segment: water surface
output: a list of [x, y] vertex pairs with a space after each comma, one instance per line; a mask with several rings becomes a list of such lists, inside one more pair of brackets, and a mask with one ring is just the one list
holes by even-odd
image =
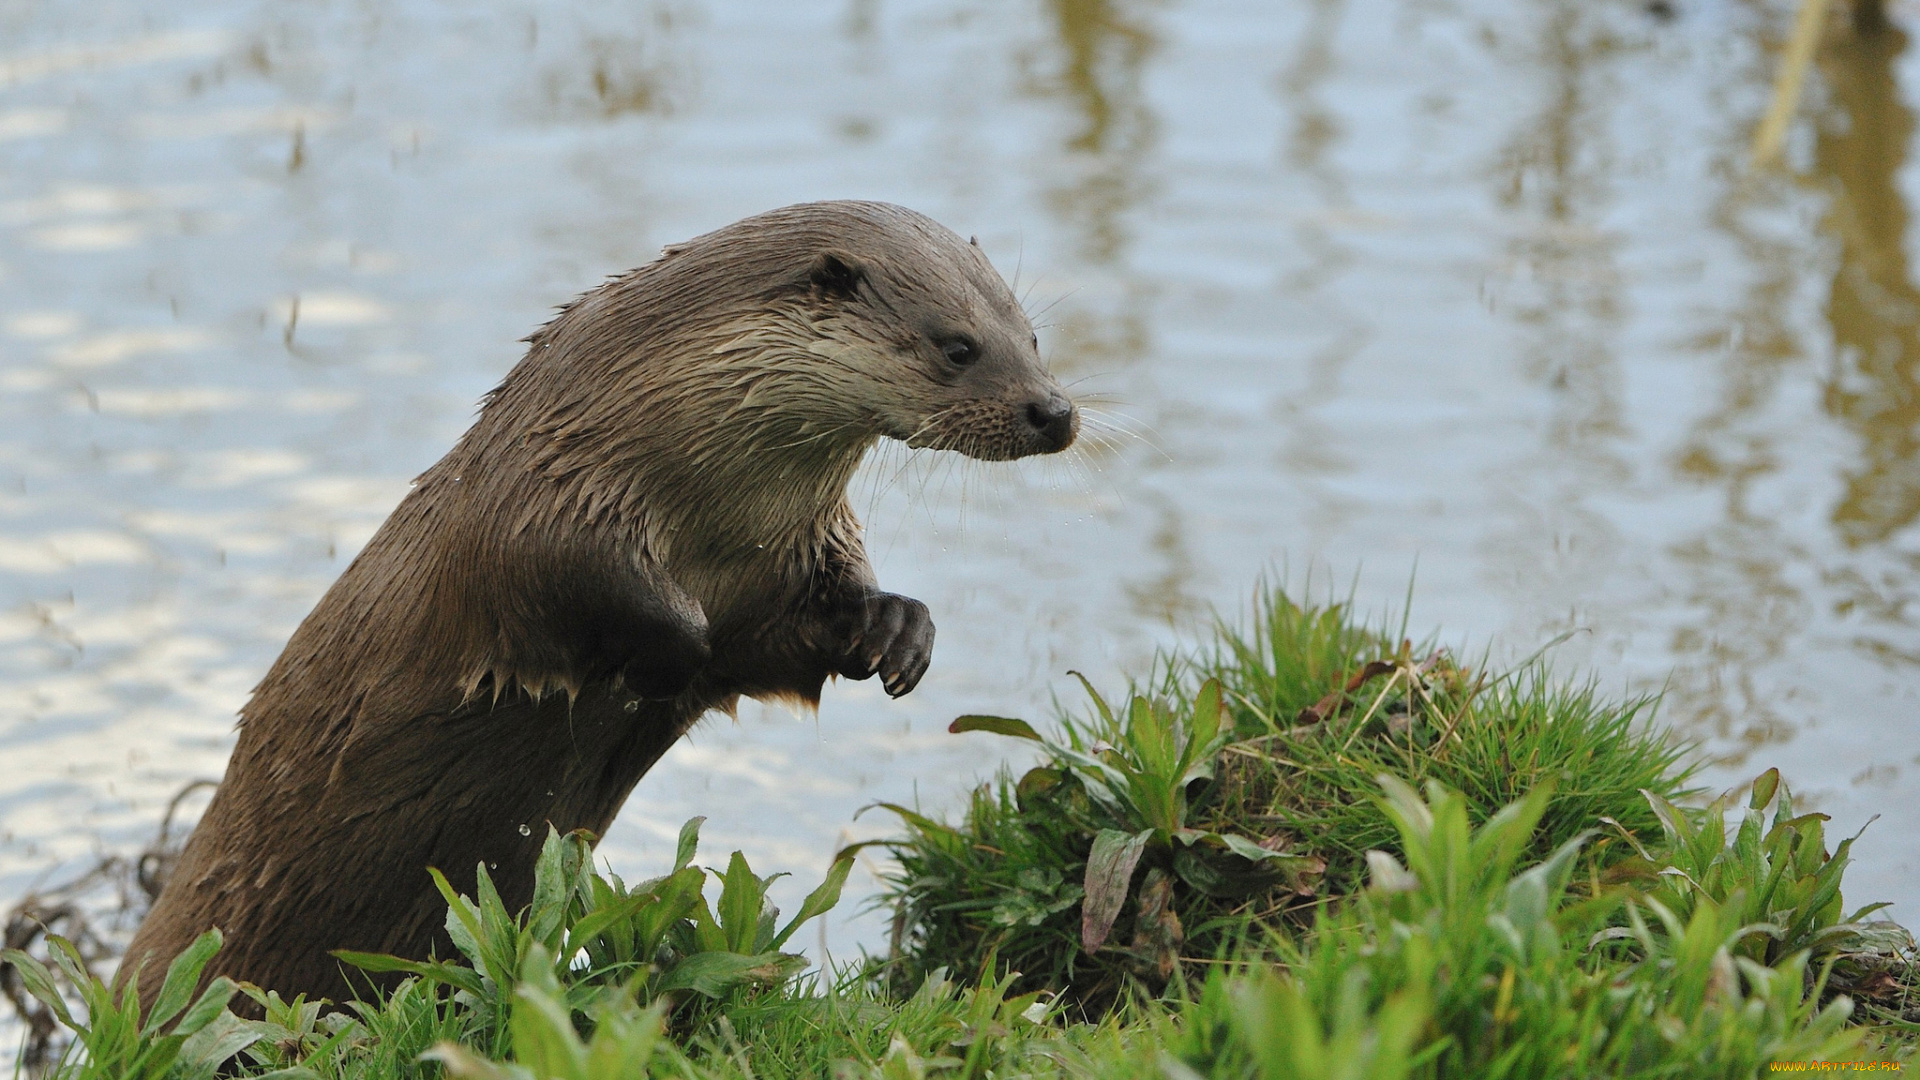
[[[1721, 785], [1774, 765], [1846, 835], [1882, 814], [1858, 845], [1848, 898], [1915, 919], [1920, 746], [1911, 734], [1920, 692], [1920, 303], [1907, 253], [1917, 68], [1903, 35], [1831, 37], [1781, 174], [1752, 176], [1744, 151], [1767, 94], [1789, 3], [1681, 0], [1670, 17], [1636, 3], [1571, 0], [883, 2], [638, 3], [599, 13], [512, 2], [184, 0], [168, 5], [18, 3], [0, 11], [0, 900], [146, 838], [174, 789], [222, 770], [235, 711], [296, 624], [419, 473], [448, 448], [553, 306], [676, 241], [768, 207], [827, 196], [897, 200], [978, 238], [1038, 315], [1044, 354], [1103, 413], [1109, 434], [1069, 460], [989, 466], [894, 451], [875, 460], [858, 489], [882, 583], [930, 603], [941, 631], [933, 671], [899, 703], [867, 683], [831, 687], [816, 720], [756, 707], [708, 723], [646, 780], [601, 849], [629, 877], [663, 865], [680, 821], [704, 813], [709, 856], [740, 846], [761, 871], [792, 870], [789, 903], [817, 880], [838, 842], [886, 832], [876, 799], [947, 809], [1010, 748], [943, 729], [960, 712], [1043, 715], [1076, 668], [1109, 685], [1244, 599], [1263, 570], [1354, 588], [1368, 611], [1397, 607], [1417, 566], [1413, 620], [1465, 648], [1514, 659], [1571, 630], [1555, 661], [1622, 695], [1666, 689], [1663, 719], [1707, 744]], [[844, 906], [823, 937], [838, 956], [881, 943], [884, 921]]]

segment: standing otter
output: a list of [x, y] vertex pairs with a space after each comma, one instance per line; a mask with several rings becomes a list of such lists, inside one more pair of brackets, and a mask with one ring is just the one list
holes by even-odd
[[143, 995], [150, 1004], [166, 963], [211, 926], [226, 937], [209, 970], [282, 992], [345, 1000], [349, 988], [329, 949], [448, 955], [443, 903], [425, 871], [438, 866], [469, 894], [483, 860], [510, 909], [531, 902], [535, 859], [548, 826], [603, 833], [640, 777], [709, 709], [731, 710], [741, 695], [815, 702], [827, 676], [880, 677], [891, 697], [911, 692], [928, 666], [935, 630], [923, 603], [878, 589], [845, 490], [864, 453], [882, 436], [995, 461], [1064, 450], [1077, 436], [1078, 413], [1040, 362], [1029, 320], [978, 247], [914, 211], [877, 202], [822, 202], [774, 210], [693, 239], [578, 298], [541, 329], [454, 449], [425, 473], [300, 627], [245, 706], [227, 775], [127, 954], [123, 972], [144, 966]]

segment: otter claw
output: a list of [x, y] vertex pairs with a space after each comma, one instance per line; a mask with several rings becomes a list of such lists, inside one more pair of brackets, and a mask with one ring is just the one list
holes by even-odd
[[851, 628], [846, 640], [848, 662], [838, 670], [840, 674], [858, 681], [879, 673], [884, 688], [891, 697], [899, 697], [911, 691], [918, 683], [929, 665], [934, 635], [932, 620], [925, 604], [907, 597], [885, 593], [872, 596], [863, 601], [854, 619], [859, 625]]

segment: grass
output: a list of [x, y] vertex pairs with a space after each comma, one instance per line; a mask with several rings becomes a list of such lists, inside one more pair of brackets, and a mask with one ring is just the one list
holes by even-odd
[[[336, 1010], [218, 981], [194, 996], [214, 935], [173, 966], [154, 1016], [92, 977], [80, 955], [52, 937], [49, 960], [9, 952], [11, 970], [73, 1037], [48, 1072], [57, 1077], [472, 1078], [476, 1080], [1088, 1077], [1188, 1078], [1754, 1077], [1777, 1061], [1905, 1061], [1915, 1045], [1913, 940], [1867, 906], [1849, 913], [1840, 895], [1851, 839], [1829, 849], [1821, 815], [1799, 813], [1776, 771], [1699, 808], [1682, 751], [1649, 726], [1650, 701], [1613, 702], [1534, 663], [1495, 673], [1357, 621], [1346, 605], [1305, 606], [1266, 590], [1246, 628], [1221, 627], [1202, 651], [1166, 660], [1121, 696], [1095, 693], [1046, 728], [1011, 717], [961, 717], [956, 737], [1010, 736], [1039, 744], [1041, 765], [982, 784], [952, 822], [899, 806], [893, 955], [825, 973], [780, 950], [802, 924], [837, 904], [852, 852], [843, 853], [795, 917], [783, 921], [741, 854], [708, 871], [695, 866], [699, 821], [689, 822], [672, 868], [636, 885], [596, 871], [584, 836], [548, 837], [533, 906], [509, 913], [481, 875], [473, 899], [443, 887], [459, 957], [442, 961], [349, 954], [360, 967], [407, 975], [394, 991]], [[238, 992], [252, 995], [266, 1019], [243, 1020], [224, 1007]]]
[[[1399, 854], [1400, 835], [1375, 798], [1380, 774], [1418, 786], [1433, 781], [1461, 794], [1474, 824], [1548, 784], [1555, 790], [1525, 853], [1534, 862], [1608, 818], [1614, 831], [1582, 851], [1585, 866], [1603, 868], [1661, 837], [1661, 818], [1642, 790], [1668, 803], [1692, 795], [1683, 750], [1646, 723], [1652, 701], [1608, 702], [1589, 684], [1560, 683], [1537, 661], [1500, 675], [1461, 667], [1447, 652], [1364, 626], [1341, 604], [1307, 608], [1269, 590], [1256, 601], [1249, 630], [1218, 626], [1209, 649], [1169, 660], [1133, 691], [1121, 717], [1089, 686], [1090, 710], [1061, 718], [1062, 738], [1049, 742], [1022, 721], [963, 717], [956, 730], [988, 730], [1042, 741], [1049, 761], [1017, 778], [1007, 773], [974, 793], [960, 824], [946, 824], [898, 807], [910, 841], [895, 848], [901, 867], [892, 893], [903, 914], [896, 958], [906, 983], [943, 964], [975, 969], [989, 951], [1034, 984], [1062, 990], [1097, 1012], [1139, 979], [1163, 985], [1173, 972], [1170, 956], [1207, 962], [1229, 953], [1252, 927], [1305, 930], [1326, 898], [1351, 894], [1364, 883], [1369, 850]], [[1080, 901], [1093, 887], [1086, 868], [1102, 833], [1137, 834], [1153, 823], [1114, 789], [1129, 787], [1084, 760], [1097, 745], [1110, 765], [1151, 772], [1157, 760], [1169, 771], [1160, 780], [1181, 789], [1183, 821], [1159, 821], [1160, 830], [1243, 837], [1262, 852], [1296, 857], [1294, 864], [1156, 840], [1168, 858], [1145, 857], [1151, 885], [1169, 891], [1157, 925], [1141, 925], [1137, 911], [1121, 916], [1111, 934], [1127, 948], [1088, 948]], [[1149, 730], [1205, 747], [1203, 777], [1172, 756], [1148, 761], [1134, 744]]]

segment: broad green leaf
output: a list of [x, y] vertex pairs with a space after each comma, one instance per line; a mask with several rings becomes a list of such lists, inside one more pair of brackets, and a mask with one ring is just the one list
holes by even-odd
[[1417, 891], [1420, 881], [1402, 866], [1392, 854], [1378, 850], [1368, 850], [1365, 854], [1368, 871], [1368, 887], [1383, 892], [1392, 893]]
[[143, 1034], [156, 1033], [187, 1006], [198, 983], [201, 972], [221, 946], [222, 937], [218, 929], [211, 929], [197, 938], [170, 963], [164, 981], [141, 1030]]
[[488, 1060], [456, 1043], [443, 1041], [420, 1055], [422, 1060], [439, 1062], [448, 1074], [461, 1080], [520, 1080], [513, 1072]]
[[1778, 768], [1774, 767], [1765, 771], [1753, 781], [1748, 806], [1754, 810], [1761, 810], [1771, 801], [1780, 783], [1781, 778]]
[[1016, 800], [1022, 810], [1030, 810], [1029, 802], [1039, 796], [1047, 793], [1058, 787], [1066, 775], [1061, 769], [1044, 766], [1039, 766], [1028, 770], [1023, 774], [1016, 787], [1015, 794]]
[[767, 948], [776, 951], [785, 944], [803, 923], [832, 909], [840, 900], [844, 885], [853, 866], [855, 856], [860, 849], [882, 842], [868, 841], [842, 848], [837, 854], [822, 884], [806, 897], [792, 921], [769, 941]]
[[1786, 882], [1786, 875], [1792, 870], [1792, 859], [1783, 855], [1774, 861], [1768, 876], [1762, 887], [1754, 897], [1753, 904], [1755, 910], [1764, 914], [1773, 910], [1775, 898], [1781, 885]]
[[[757, 954], [769, 950], [771, 941], [775, 933], [780, 910], [768, 899], [763, 897], [761, 910], [756, 921], [751, 946], [744, 951]], [[782, 874], [773, 876], [787, 876]], [[772, 876], [766, 880], [771, 881]]]
[[[75, 945], [67, 938], [57, 935], [49, 935], [47, 939], [50, 957], [68, 980], [81, 994], [90, 1014], [113, 1012], [113, 999], [111, 990], [93, 978]], [[124, 986], [122, 1003], [137, 1001], [136, 980], [130, 976]], [[143, 973], [137, 968], [134, 975]], [[147, 962], [143, 956], [141, 966]]]
[[224, 1005], [210, 1021], [191, 1034], [180, 1047], [179, 1062], [186, 1068], [202, 1075], [212, 1076], [221, 1064], [264, 1037], [266, 1025], [244, 1020], [225, 1009]]
[[704, 870], [691, 866], [682, 869], [660, 883], [653, 892], [661, 899], [659, 904], [640, 908], [634, 919], [635, 931], [639, 938], [638, 945], [644, 951], [636, 958], [650, 963], [654, 952], [671, 929], [696, 912], [705, 915], [706, 907], [703, 893], [706, 877]]
[[728, 948], [727, 936], [715, 919], [703, 895], [690, 910], [696, 952], [728, 953], [733, 951]]
[[661, 902], [661, 898], [655, 890], [634, 894], [589, 913], [572, 926], [568, 931], [567, 942], [572, 947], [587, 947], [612, 925], [630, 920], [644, 908]]
[[1799, 906], [1799, 911], [1789, 927], [1789, 941], [1797, 940], [1817, 926], [1831, 924], [1841, 907], [1840, 889], [1842, 873], [1850, 860], [1849, 852], [1855, 837], [1841, 842], [1831, 857], [1814, 877], [1815, 885], [1811, 895]]
[[1135, 758], [1146, 773], [1158, 777], [1166, 776], [1174, 764], [1172, 748], [1174, 737], [1171, 719], [1153, 708], [1147, 698], [1136, 695], [1129, 700], [1123, 741], [1135, 752]]
[[982, 731], [1041, 742], [1045, 741], [1028, 722], [1014, 718], [969, 714], [956, 719], [949, 725], [949, 732], [956, 734], [975, 731]]
[[1561, 844], [1547, 860], [1512, 877], [1505, 888], [1503, 913], [1511, 925], [1522, 934], [1530, 948], [1535, 942], [1546, 943], [1555, 941], [1553, 915], [1574, 862], [1592, 831], [1587, 831]]
[[581, 850], [586, 846], [572, 832], [563, 838], [550, 822], [546, 836], [536, 863], [534, 892], [527, 918], [528, 928], [534, 938], [550, 949], [557, 949], [572, 907], [576, 882], [582, 864]]
[[1090, 798], [1116, 814], [1140, 819], [1139, 824], [1150, 824], [1133, 799], [1133, 776], [1097, 755], [1050, 743], [1048, 748], [1051, 755], [1075, 768], [1088, 779], [1082, 786]]
[[1217, 678], [1209, 678], [1201, 686], [1194, 699], [1191, 740], [1194, 744], [1203, 745], [1210, 742], [1221, 733], [1226, 715], [1221, 685]]
[[1306, 857], [1264, 848], [1249, 838], [1237, 834], [1221, 833], [1212, 833], [1228, 851], [1252, 862], [1270, 860], [1301, 859]]
[[720, 896], [715, 906], [715, 915], [724, 934], [727, 950], [736, 953], [753, 953], [754, 936], [765, 899], [765, 883], [753, 873], [742, 852], [736, 850], [731, 855], [727, 870], [721, 877], [722, 887]]
[[646, 1080], [650, 1073], [649, 1066], [664, 1038], [664, 1015], [667, 1002], [661, 1000], [637, 1016], [623, 1010], [610, 1009], [603, 1013], [591, 1039], [586, 1062], [586, 1075], [594, 1080]]
[[334, 950], [329, 954], [362, 970], [376, 973], [393, 972], [406, 972], [436, 983], [450, 985], [477, 995], [483, 992], [484, 984], [480, 974], [468, 966], [438, 961], [413, 961], [389, 955], [347, 950]]
[[1691, 830], [1684, 815], [1659, 795], [1647, 789], [1641, 789], [1640, 793], [1654, 811], [1662, 826], [1670, 846], [1677, 848], [1684, 847], [1691, 836]]
[[1385, 792], [1384, 807], [1402, 830], [1423, 839], [1433, 832], [1434, 818], [1431, 809], [1410, 786], [1397, 777], [1385, 773], [1376, 775], [1375, 779]]
[[531, 1069], [534, 1076], [543, 1078], [584, 1077], [586, 1050], [573, 1028], [570, 1010], [545, 991], [523, 982], [516, 990], [511, 1026], [515, 1061]]
[[712, 998], [719, 998], [735, 987], [756, 983], [771, 985], [780, 983], [805, 969], [807, 962], [802, 956], [773, 952], [751, 955], [715, 951], [699, 953], [686, 957], [664, 974], [653, 990], [661, 994], [682, 990], [690, 990]]
[[1469, 845], [1469, 853], [1476, 873], [1505, 877], [1532, 837], [1552, 798], [1553, 786], [1550, 780], [1541, 782], [1521, 799], [1503, 806], [1475, 832]]
[[677, 872], [689, 866], [697, 851], [699, 830], [706, 819], [704, 816], [696, 816], [684, 823], [679, 833], [678, 837], [675, 861], [673, 869]]
[[484, 862], [476, 862], [476, 903], [481, 929], [478, 939], [482, 958], [476, 967], [505, 991], [514, 985], [520, 968], [520, 939], [522, 932], [517, 921], [507, 910]]
[[1855, 923], [1862, 921], [1868, 915], [1893, 906], [1892, 902], [1878, 902], [1863, 906], [1845, 919], [1844, 922]]
[[1104, 944], [1129, 892], [1132, 875], [1154, 831], [1147, 829], [1131, 835], [1117, 830], [1103, 829], [1096, 835], [1088, 858], [1084, 886], [1082, 929], [1082, 947], [1089, 953], [1096, 951]]
[[[124, 1069], [124, 1076], [146, 1079], [166, 1077], [178, 1057], [181, 1045], [185, 1042], [185, 1036], [169, 1035], [156, 1038], [144, 1045], [144, 1049], [133, 1056]], [[113, 1075], [113, 1069], [101, 1070], [109, 1075]]]
[[457, 950], [476, 968], [483, 968], [485, 962], [481, 944], [483, 933], [480, 912], [474, 904], [455, 890], [442, 872], [436, 868], [429, 868], [429, 873], [436, 887], [448, 905], [445, 927]]
[[21, 982], [31, 995], [49, 1008], [64, 1026], [84, 1033], [86, 1029], [77, 1024], [66, 1003], [52, 980], [51, 973], [37, 960], [21, 950], [9, 949], [0, 953], [0, 961], [13, 967]]
[[183, 1036], [191, 1036], [225, 1013], [227, 1005], [238, 992], [238, 986], [229, 978], [222, 976], [212, 980], [205, 991], [181, 1017], [173, 1029], [174, 1033]]
[[[1203, 832], [1199, 838], [1208, 842], [1202, 843], [1182, 837], [1186, 843], [1174, 851], [1174, 872], [1187, 884], [1210, 896], [1230, 899], [1251, 896], [1284, 884], [1297, 887], [1304, 881], [1324, 872], [1325, 862], [1315, 857], [1269, 851], [1242, 837]], [[1244, 854], [1248, 850], [1260, 853], [1256, 856]]]

